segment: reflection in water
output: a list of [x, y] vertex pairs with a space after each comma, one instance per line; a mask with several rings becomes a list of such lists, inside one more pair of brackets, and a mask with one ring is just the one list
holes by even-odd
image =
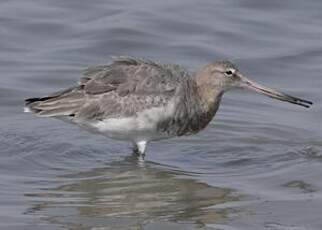
[[27, 214], [40, 215], [52, 223], [62, 225], [69, 228], [94, 229], [92, 228], [107, 229], [111, 227], [119, 229], [139, 229], [144, 225], [162, 221], [174, 224], [178, 222], [183, 222], [187, 224], [197, 224], [203, 226], [208, 223], [212, 223], [224, 217], [226, 210], [216, 210], [210, 206], [233, 200], [230, 189], [216, 188], [190, 178], [185, 178], [177, 172], [165, 169], [150, 162], [140, 163], [132, 156], [121, 162], [112, 163], [109, 167], [63, 176], [64, 185], [35, 194], [24, 194], [32, 199], [33, 207], [27, 211]]
[[316, 188], [312, 185], [311, 184], [301, 180], [292, 180], [294, 181], [290, 181], [284, 184], [283, 186], [290, 188], [296, 188], [301, 189], [299, 190], [305, 193], [311, 193], [319, 191], [318, 188]]

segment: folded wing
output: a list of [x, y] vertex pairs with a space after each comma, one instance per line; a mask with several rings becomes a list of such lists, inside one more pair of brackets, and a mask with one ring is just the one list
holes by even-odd
[[152, 107], [167, 103], [177, 90], [180, 83], [189, 77], [189, 73], [181, 67], [176, 65], [163, 65], [147, 60], [128, 57], [120, 57], [114, 60], [112, 64], [94, 66], [86, 69], [78, 85], [70, 88], [66, 90], [60, 91], [45, 97], [25, 99], [25, 104], [28, 109], [40, 116], [54, 117], [65, 116], [81, 119], [101, 119], [108, 116], [116, 116], [121, 114], [132, 115], [145, 107]]

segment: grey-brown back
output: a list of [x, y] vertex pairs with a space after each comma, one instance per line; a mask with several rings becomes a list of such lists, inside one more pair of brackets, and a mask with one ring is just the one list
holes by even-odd
[[118, 57], [111, 64], [94, 66], [87, 69], [80, 81], [79, 85], [63, 91], [58, 92], [48, 96], [40, 98], [32, 98], [26, 100], [26, 106], [32, 111], [41, 116], [48, 116], [52, 117], [67, 116], [73, 119], [90, 120], [100, 120], [110, 117], [130, 116], [144, 109], [165, 105], [177, 92], [184, 81], [188, 81], [191, 77], [185, 69], [177, 65], [164, 65], [147, 60], [129, 57]]

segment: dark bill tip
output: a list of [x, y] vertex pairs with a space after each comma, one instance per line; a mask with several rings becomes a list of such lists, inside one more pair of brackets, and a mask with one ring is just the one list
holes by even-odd
[[283, 93], [281, 93], [281, 97], [286, 101], [290, 103], [295, 104], [302, 106], [306, 108], [311, 108], [309, 107], [314, 104], [312, 103], [314, 102], [306, 100], [299, 98]]

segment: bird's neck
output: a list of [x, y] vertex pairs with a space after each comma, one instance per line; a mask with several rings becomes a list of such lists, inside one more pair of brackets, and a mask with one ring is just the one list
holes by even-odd
[[194, 97], [198, 98], [199, 102], [199, 106], [201, 107], [203, 111], [208, 112], [214, 111], [213, 112], [213, 116], [216, 112], [219, 106], [224, 91], [219, 88], [221, 87], [216, 87], [210, 83], [212, 82], [209, 75], [207, 74], [203, 74], [203, 72], [198, 72], [200, 73], [196, 73], [192, 81], [193, 81], [192, 85], [194, 86], [193, 92], [195, 96]]
[[207, 126], [214, 116], [218, 109], [219, 105], [222, 95], [222, 93], [214, 94], [214, 92], [206, 92], [209, 90], [205, 85], [202, 89], [197, 83], [194, 78], [191, 78], [186, 84], [184, 92], [177, 106], [175, 119], [178, 124], [179, 129], [178, 130], [177, 135], [185, 135], [189, 134], [196, 133], [203, 129]]
[[175, 135], [179, 136], [192, 134], [198, 132], [206, 127], [212, 119], [217, 111], [220, 103], [221, 98], [223, 93], [219, 91], [215, 90], [208, 86], [204, 81], [200, 82], [196, 77], [191, 77], [182, 82], [181, 88], [177, 91], [177, 95], [175, 101], [175, 105], [174, 114], [166, 119], [158, 123], [157, 128], [160, 132], [165, 132], [171, 135]]

